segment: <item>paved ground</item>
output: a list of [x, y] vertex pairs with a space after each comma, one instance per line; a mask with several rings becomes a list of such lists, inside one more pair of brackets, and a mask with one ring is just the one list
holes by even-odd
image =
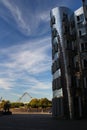
[[0, 116], [0, 130], [87, 130], [87, 120], [76, 120], [78, 121], [72, 120], [73, 121], [67, 120], [63, 120], [53, 119], [51, 115], [52, 114], [14, 114], [12, 115], [8, 115]]

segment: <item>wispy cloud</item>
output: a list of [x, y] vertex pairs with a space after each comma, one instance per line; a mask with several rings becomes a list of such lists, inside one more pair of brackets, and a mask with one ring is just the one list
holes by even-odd
[[[1, 17], [2, 17], [8, 22], [11, 24], [22, 33], [27, 36], [37, 36], [35, 35], [39, 36], [40, 34], [40, 36], [47, 33], [50, 29], [49, 25], [50, 15], [50, 10], [55, 7], [59, 6], [63, 6], [70, 7], [76, 3], [75, 0], [65, 0], [67, 1], [61, 0], [55, 0], [53, 1], [49, 0], [43, 1], [43, 3], [42, 5], [42, 1], [40, 1], [36, 0], [31, 2], [31, 1], [26, 0], [27, 2], [15, 0], [16, 1], [12, 0], [1, 0], [0, 2], [3, 3], [3, 4], [8, 11], [4, 10], [6, 9], [1, 9], [0, 8], [1, 12], [0, 10]], [[37, 6], [36, 5], [34, 9], [33, 6], [36, 2]], [[41, 24], [44, 23], [44, 26]], [[25, 4], [28, 3], [27, 5]], [[3, 10], [3, 14], [2, 11], [2, 10]], [[48, 3], [50, 4], [47, 4]]]
[[[6, 48], [1, 49], [0, 52], [0, 61], [1, 59], [0, 68], [0, 88], [7, 89], [21, 89], [21, 91], [22, 93], [27, 90], [27, 91], [29, 90], [30, 92], [30, 89], [32, 93], [36, 92], [37, 93], [41, 93], [40, 90], [42, 91], [43, 90], [45, 91], [51, 89], [51, 84], [49, 80], [48, 81], [42, 80], [37, 78], [38, 74], [39, 76], [41, 75], [47, 71], [51, 72], [50, 71], [51, 61], [51, 55], [49, 54], [48, 53], [51, 48], [50, 43], [50, 39], [51, 38], [47, 37], [46, 38], [29, 41], [21, 45], [16, 45]], [[46, 78], [45, 76], [44, 78]]]
[[5, 78], [0, 78], [0, 88], [6, 89], [10, 89], [11, 85], [11, 82], [8, 81], [8, 77], [7, 79]]
[[[2, 49], [1, 51], [2, 55], [1, 57], [3, 56], [4, 58], [8, 57], [8, 61], [6, 61], [7, 63], [3, 65], [6, 66], [11, 69], [15, 67], [19, 69], [19, 70], [24, 69], [26, 70], [27, 68], [28, 72], [33, 73], [33, 74], [42, 72], [48, 70], [49, 68], [48, 66], [50, 65], [51, 59], [48, 55], [47, 53], [49, 49], [50, 51], [50, 38], [45, 38], [47, 39], [43, 39], [39, 41], [35, 41], [37, 40], [29, 42], [22, 45], [19, 45], [13, 46], [7, 49]], [[1, 66], [4, 63], [0, 63]], [[3, 62], [5, 62], [4, 60]]]
[[[18, 6], [14, 1], [8, 0], [1, 0], [1, 1], [6, 8], [10, 11], [9, 15], [8, 17], [8, 13], [6, 17], [6, 11], [4, 14], [5, 16], [2, 17], [5, 19], [5, 20], [10, 22], [11, 23], [13, 22], [8, 20], [10, 20], [9, 17], [13, 17], [13, 21], [14, 19], [16, 23], [16, 26], [14, 24], [15, 28], [17, 26], [18, 26], [17, 30], [18, 28], [23, 34], [31, 36], [32, 34], [35, 35], [37, 31], [38, 30], [41, 23], [41, 22], [45, 22], [46, 25], [49, 20], [49, 11], [47, 10], [48, 11], [37, 12], [37, 11], [33, 14], [30, 8], [27, 9], [27, 11], [25, 7], [22, 8], [19, 4]], [[40, 27], [40, 28], [42, 31], [43, 33], [43, 28], [44, 30], [44, 33], [47, 32], [47, 28], [44, 29], [43, 27]], [[39, 31], [37, 34], [39, 35]]]
[[11, 1], [7, 0], [2, 0], [2, 2], [10, 12], [16, 22], [20, 28], [24, 31], [26, 32], [24, 33], [30, 34], [30, 29], [27, 24], [24, 18], [23, 17], [22, 11], [20, 9], [16, 4]]
[[[77, 6], [76, 1], [74, 0], [65, 0], [67, 1], [61, 0], [44, 0], [42, 4], [42, 0], [33, 0], [35, 1], [29, 0], [0, 0], [0, 45], [1, 43], [0, 52], [0, 91], [1, 91], [0, 95], [5, 96], [10, 99], [10, 98], [15, 99], [26, 91], [33, 95], [30, 96], [34, 96], [39, 97], [41, 96], [46, 97], [44, 96], [51, 97], [51, 91], [51, 51], [51, 46], [50, 48], [51, 43], [49, 34], [50, 30], [50, 10], [55, 7], [60, 6], [65, 6], [70, 7], [74, 9]], [[33, 40], [29, 40], [29, 38], [33, 38]], [[41, 39], [36, 39], [36, 38], [40, 38]], [[78, 5], [79, 6], [80, 1]], [[2, 48], [5, 47], [7, 48]]]

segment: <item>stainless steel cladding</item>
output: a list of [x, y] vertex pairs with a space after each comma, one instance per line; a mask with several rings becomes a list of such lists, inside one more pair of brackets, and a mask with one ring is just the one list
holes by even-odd
[[[85, 11], [87, 8], [87, 1], [84, 0], [83, 3], [83, 7], [80, 8], [74, 12], [68, 8], [66, 7], [57, 7], [51, 10], [50, 14], [50, 18], [51, 18], [50, 22], [52, 37], [52, 71], [53, 79], [52, 83], [53, 97], [53, 110], [52, 112], [53, 116], [63, 116], [68, 117], [72, 119], [73, 117], [76, 118], [84, 116], [83, 111], [85, 111], [85, 114], [87, 114], [85, 110], [85, 105], [87, 108], [87, 94], [85, 90], [86, 88], [87, 90], [87, 69], [86, 71], [87, 65], [87, 18], [87, 11]], [[86, 102], [81, 102], [84, 101]], [[84, 71], [85, 69], [85, 73]], [[84, 109], [83, 108], [84, 105]]]

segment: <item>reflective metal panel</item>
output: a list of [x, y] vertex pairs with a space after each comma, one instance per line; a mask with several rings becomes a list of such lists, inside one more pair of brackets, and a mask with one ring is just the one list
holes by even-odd
[[58, 90], [54, 90], [53, 93], [53, 98], [58, 97], [56, 98], [63, 97], [63, 93], [62, 88]]

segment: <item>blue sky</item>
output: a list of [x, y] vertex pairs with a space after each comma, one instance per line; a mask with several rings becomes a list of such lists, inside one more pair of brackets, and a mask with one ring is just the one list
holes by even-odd
[[78, 1], [80, 2], [76, 2], [76, 0], [0, 0], [0, 97], [7, 100], [13, 101], [17, 101], [17, 100], [24, 92], [28, 92], [33, 98], [40, 98], [47, 97], [48, 99], [52, 99], [52, 88], [51, 63], [52, 65], [51, 56], [51, 44], [50, 23], [50, 10], [55, 7], [58, 6], [66, 6], [74, 10], [78, 9], [81, 5], [81, 0]]

